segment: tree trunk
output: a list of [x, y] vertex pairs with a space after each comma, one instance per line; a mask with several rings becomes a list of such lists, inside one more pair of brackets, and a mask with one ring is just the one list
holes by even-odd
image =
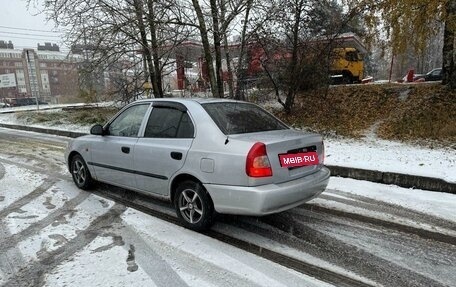
[[442, 83], [453, 89], [456, 88], [456, 73], [454, 65], [454, 52], [455, 30], [454, 28], [456, 24], [456, 0], [449, 0], [446, 4], [445, 10], [446, 8], [447, 19], [445, 23], [444, 32], [444, 39], [442, 55], [443, 57], [442, 61], [443, 65], [443, 79]]
[[224, 96], [222, 73], [221, 41], [219, 19], [217, 5], [217, 0], [210, 0], [211, 11], [213, 24], [213, 36], [214, 40], [215, 60], [215, 64], [216, 68], [215, 73], [217, 85], [218, 93], [219, 98]]
[[151, 35], [152, 57], [154, 65], [154, 71], [152, 85], [157, 92], [155, 97], [159, 98], [163, 98], [163, 93], [162, 80], [161, 71], [160, 67], [158, 50], [159, 48], [157, 37], [157, 33], [155, 23], [155, 15], [153, 3], [153, 0], [147, 0], [148, 12], [148, 22]]
[[198, 20], [199, 25], [198, 26], [200, 33], [203, 46], [204, 53], [205, 59], [207, 63], [208, 74], [211, 88], [212, 96], [215, 97], [220, 97], [218, 91], [217, 84], [214, 71], [212, 54], [211, 53], [211, 49], [208, 38], [208, 33], [203, 13], [199, 4], [198, 0], [192, 0], [193, 6], [195, 10]]
[[244, 100], [244, 96], [241, 92], [241, 87], [242, 89], [245, 74], [242, 72], [244, 55], [245, 53], [245, 48], [247, 40], [246, 39], [246, 34], [247, 26], [249, 18], [250, 11], [253, 1], [254, 0], [250, 0], [247, 2], [247, 6], [246, 8], [244, 21], [241, 34], [241, 42], [240, 53], [238, 58], [238, 62], [236, 70], [236, 79], [237, 83], [235, 93], [235, 99], [238, 100]]
[[274, 90], [275, 94], [276, 97], [280, 105], [281, 104], [285, 109], [285, 102], [284, 104], [280, 97], [280, 90], [277, 84], [275, 79], [274, 78], [266, 65], [262, 62], [261, 64], [263, 68], [263, 69], [266, 73], [267, 76], [273, 85]]
[[289, 79], [287, 95], [285, 103], [285, 110], [287, 114], [290, 113], [294, 104], [294, 99], [296, 94], [298, 83], [299, 75], [297, 67], [298, 67], [298, 54], [299, 28], [301, 20], [301, 14], [303, 3], [301, 0], [300, 3], [296, 3], [295, 12], [295, 16], [293, 28], [292, 43], [292, 56], [290, 64], [288, 71], [288, 75]]
[[[234, 98], [234, 90], [233, 77], [233, 73], [231, 65], [231, 59], [229, 49], [227, 36], [226, 29], [220, 32], [223, 34], [223, 41], [225, 53], [225, 57], [226, 61], [228, 78], [227, 81], [228, 82], [229, 98]], [[221, 22], [224, 23], [225, 21], [226, 4], [225, 1], [221, 1], [221, 12], [220, 19], [221, 17]]]
[[[143, 4], [142, 0], [133, 0], [136, 15], [138, 23], [138, 28], [140, 32], [141, 39], [141, 43], [143, 48], [143, 52], [145, 56], [148, 68], [149, 78], [150, 83], [154, 83], [154, 77], [155, 72], [154, 71], [152, 57], [149, 48], [148, 44], [146, 31], [143, 19], [143, 14], [144, 16], [142, 4], [143, 6]], [[156, 85], [152, 84], [152, 85], [154, 96], [156, 96], [160, 93], [157, 89]]]

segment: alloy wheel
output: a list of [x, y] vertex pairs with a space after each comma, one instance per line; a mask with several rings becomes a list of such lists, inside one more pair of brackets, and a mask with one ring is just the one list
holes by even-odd
[[86, 181], [87, 175], [85, 167], [83, 162], [82, 162], [78, 159], [77, 159], [73, 161], [73, 167], [72, 174], [73, 172], [73, 177], [76, 183], [80, 186], [84, 185], [85, 181]]
[[192, 224], [198, 223], [202, 219], [204, 214], [204, 210], [202, 201], [200, 197], [196, 191], [191, 189], [186, 189], [181, 192], [179, 198], [178, 203], [178, 207], [181, 214], [184, 219], [188, 222]]

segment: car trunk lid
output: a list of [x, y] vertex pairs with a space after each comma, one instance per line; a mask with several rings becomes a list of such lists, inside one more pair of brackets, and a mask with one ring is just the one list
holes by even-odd
[[[271, 183], [279, 183], [297, 179], [312, 173], [318, 170], [323, 166], [324, 148], [321, 135], [311, 133], [307, 133], [300, 131], [288, 129], [284, 130], [279, 130], [264, 132], [230, 135], [230, 140], [249, 141], [253, 146], [257, 141], [265, 144], [267, 153], [272, 170], [272, 177], [254, 180], [260, 184]], [[291, 167], [283, 166], [280, 161], [280, 156], [287, 155], [292, 158], [305, 154], [310, 155], [318, 155], [318, 165], [305, 165], [297, 167]]]

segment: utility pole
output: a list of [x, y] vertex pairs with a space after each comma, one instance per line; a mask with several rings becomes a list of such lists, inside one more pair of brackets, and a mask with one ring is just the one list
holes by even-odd
[[393, 52], [390, 65], [389, 76], [389, 83], [391, 83], [392, 73], [394, 62], [394, 58], [395, 56]]
[[28, 71], [30, 81], [30, 85], [32, 97], [34, 96], [36, 101], [37, 110], [39, 110], [39, 88], [37, 79], [36, 75], [36, 71], [35, 58], [33, 53], [34, 52], [30, 53], [30, 50], [26, 50], [26, 54]]

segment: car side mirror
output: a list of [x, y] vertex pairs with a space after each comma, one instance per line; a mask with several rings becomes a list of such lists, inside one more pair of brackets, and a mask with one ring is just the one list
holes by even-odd
[[102, 125], [98, 124], [95, 124], [97, 125], [92, 126], [90, 130], [90, 134], [95, 135], [99, 135], [103, 136], [104, 134], [103, 128]]

